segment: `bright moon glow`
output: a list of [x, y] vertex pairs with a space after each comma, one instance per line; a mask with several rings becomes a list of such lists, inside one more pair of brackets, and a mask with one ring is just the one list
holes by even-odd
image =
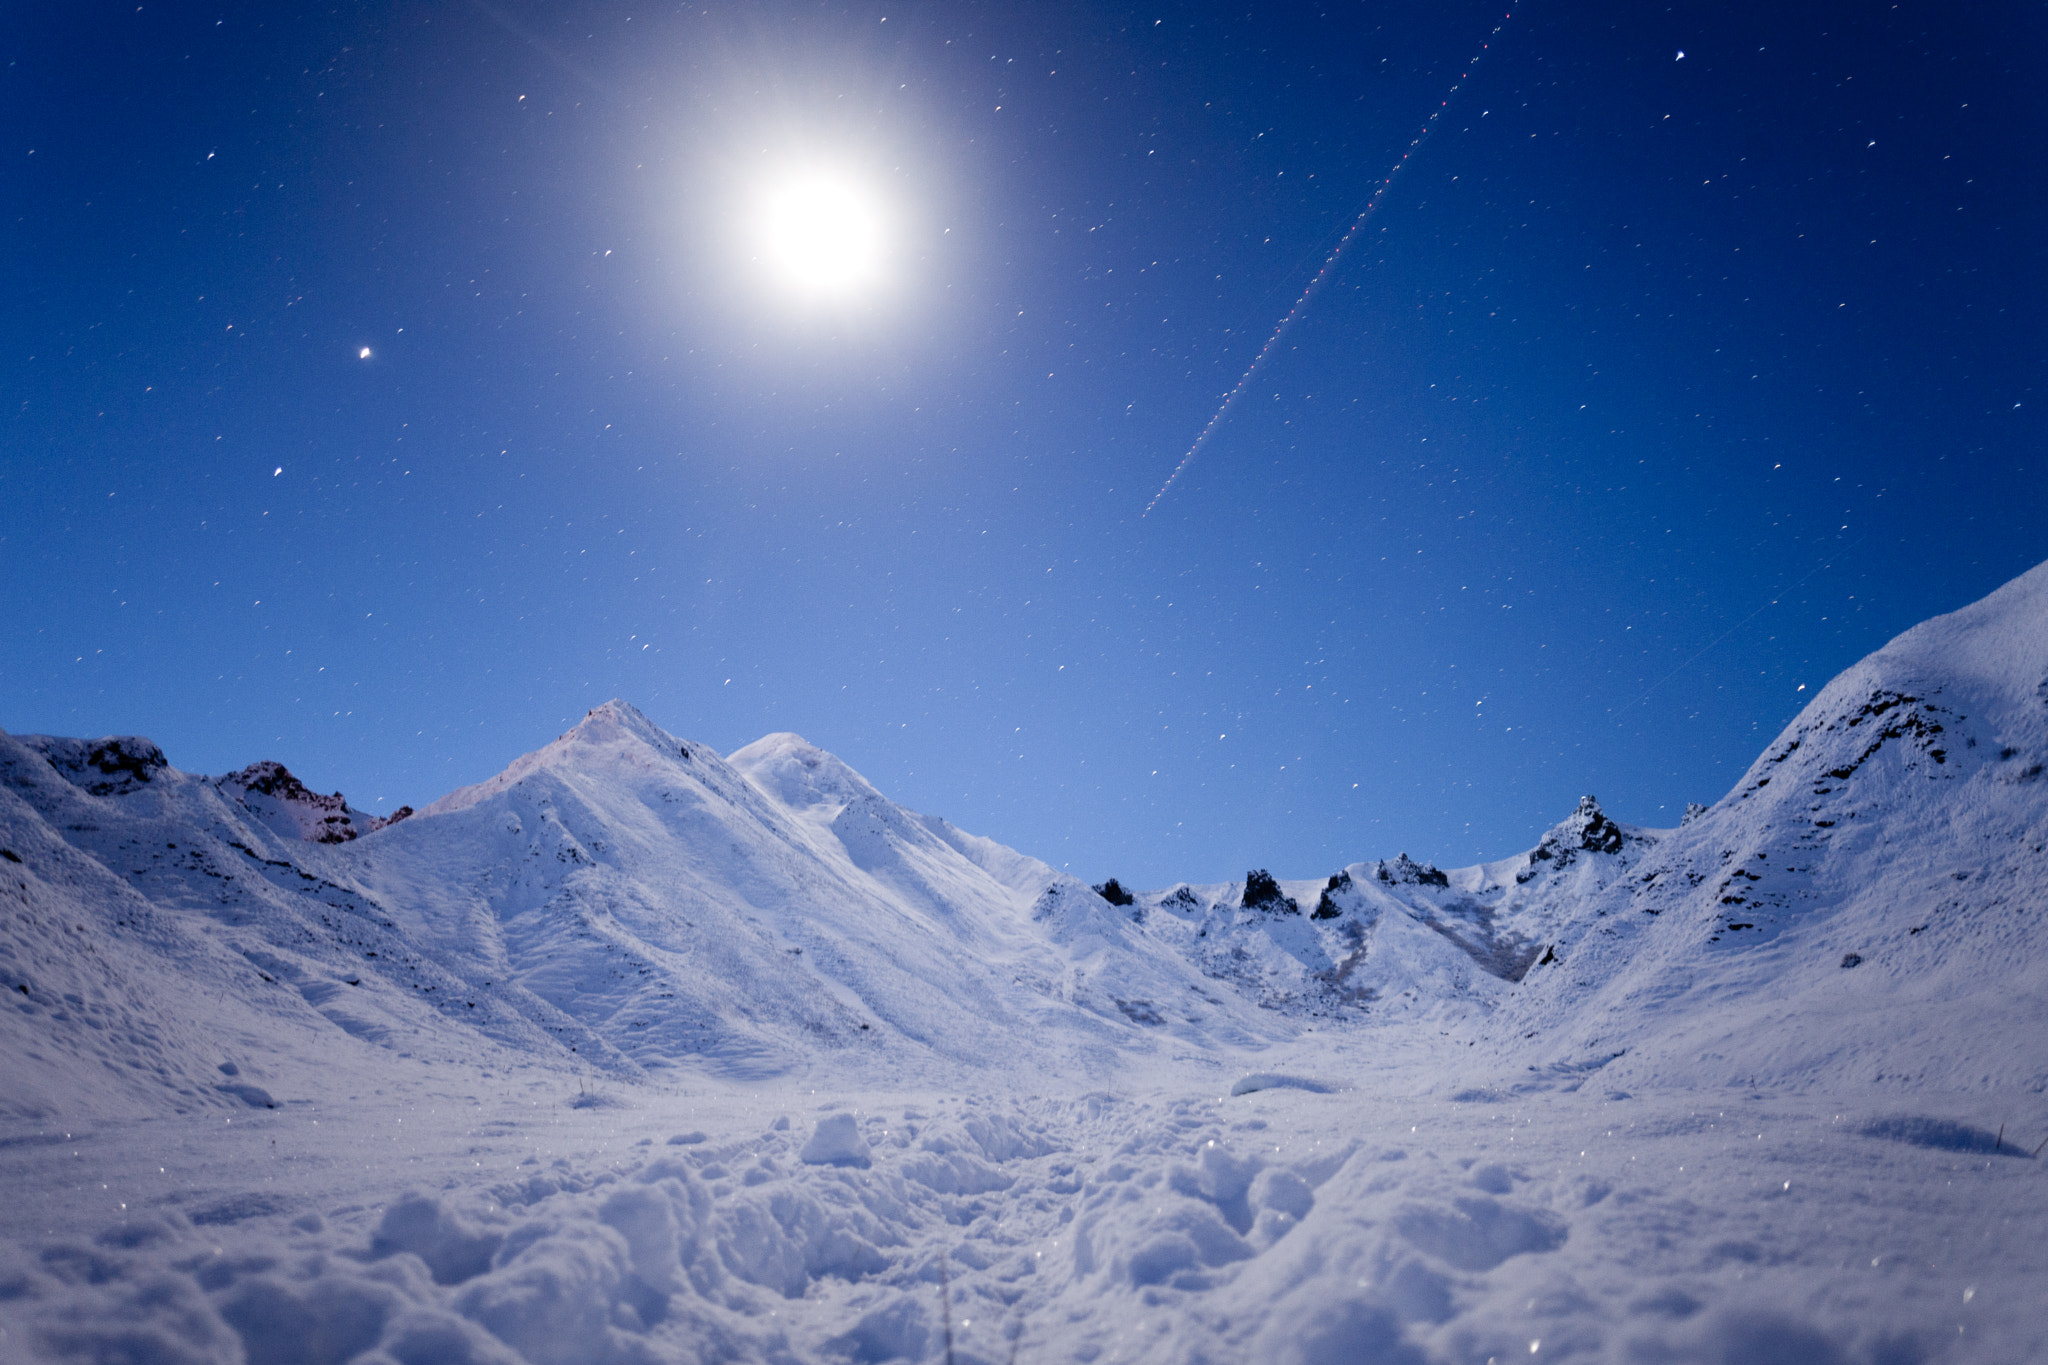
[[885, 217], [877, 200], [846, 178], [827, 172], [798, 173], [772, 187], [763, 198], [760, 224], [762, 257], [793, 291], [815, 298], [846, 298], [873, 285], [881, 273]]
[[366, 346], [359, 351], [359, 358], [363, 359], [367, 359], [371, 357], [372, 352], [370, 348]]

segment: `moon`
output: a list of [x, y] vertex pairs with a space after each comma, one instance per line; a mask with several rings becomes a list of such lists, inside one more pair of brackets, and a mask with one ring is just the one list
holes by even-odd
[[880, 198], [854, 178], [831, 168], [807, 168], [785, 173], [761, 192], [756, 219], [759, 257], [787, 291], [801, 299], [844, 303], [870, 291], [880, 282], [885, 261], [888, 215]]

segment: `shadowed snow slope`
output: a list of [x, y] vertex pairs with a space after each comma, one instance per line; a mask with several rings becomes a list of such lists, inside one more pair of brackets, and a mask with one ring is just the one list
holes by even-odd
[[1522, 855], [1448, 871], [1400, 853], [1318, 875], [1102, 896], [1033, 858], [891, 803], [842, 761], [787, 733], [721, 757], [614, 701], [497, 776], [387, 825], [263, 762], [219, 779], [181, 773], [145, 738], [0, 740], [0, 1359], [239, 1365], [664, 1365], [711, 1361], [1610, 1362], [1986, 1362], [2043, 1359], [2047, 1133], [2048, 567], [1909, 632], [1831, 682], [1722, 799], [1669, 831], [1620, 824], [1589, 797]]

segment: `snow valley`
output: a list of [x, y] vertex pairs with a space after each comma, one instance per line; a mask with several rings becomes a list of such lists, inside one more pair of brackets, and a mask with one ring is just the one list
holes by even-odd
[[614, 701], [491, 780], [385, 822], [310, 791], [274, 761], [216, 779], [177, 771], [148, 739], [0, 736], [0, 1172], [0, 1356], [47, 1361], [217, 1362], [1148, 1361], [2010, 1361], [2048, 1356], [2043, 1139], [2048, 1139], [2048, 565], [1908, 633], [1831, 682], [1722, 799], [1663, 831], [1622, 824], [1589, 796], [1526, 853], [1455, 870], [1397, 855], [1291, 877], [1141, 890], [1087, 885], [1019, 852], [894, 804], [834, 756], [785, 733], [722, 757]]

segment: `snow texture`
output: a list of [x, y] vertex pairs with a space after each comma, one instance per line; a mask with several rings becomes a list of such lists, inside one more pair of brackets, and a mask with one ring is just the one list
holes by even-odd
[[787, 733], [721, 757], [614, 701], [496, 777], [387, 823], [265, 761], [218, 779], [179, 772], [148, 739], [0, 738], [0, 1178], [0, 1359], [46, 1361], [534, 1365], [715, 1361], [1842, 1362], [2048, 1359], [2042, 1143], [2048, 1136], [2043, 858], [2048, 838], [2048, 565], [1972, 606], [1909, 631], [1826, 686], [1724, 797], [1668, 830], [1629, 826], [1587, 798], [1525, 853], [1471, 868], [1379, 857], [1322, 875], [1102, 894], [1034, 859], [892, 803], [840, 760]]

